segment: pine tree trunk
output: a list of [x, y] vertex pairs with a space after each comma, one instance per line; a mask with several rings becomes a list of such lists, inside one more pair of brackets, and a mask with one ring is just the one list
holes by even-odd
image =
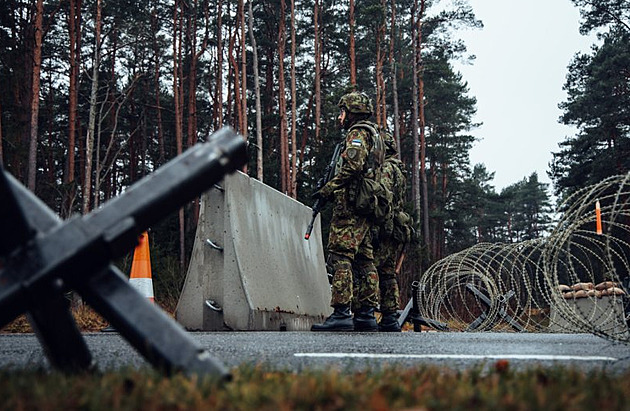
[[[238, 74], [238, 67], [234, 55], [234, 51], [236, 39], [236, 30], [231, 23], [237, 24], [230, 19], [228, 22], [227, 34], [228, 32], [228, 48], [227, 50], [228, 66], [227, 80], [228, 84], [227, 88], [226, 105], [227, 110], [224, 116], [227, 118], [226, 122], [230, 123], [239, 133], [241, 124], [239, 114], [241, 106], [238, 100], [240, 95], [237, 84], [240, 82], [240, 78]], [[228, 0], [226, 15], [231, 16], [231, 2]]]
[[[241, 134], [247, 142], [248, 134], [247, 105], [247, 61], [246, 44], [245, 40], [246, 36], [245, 21], [245, 13], [243, 0], [239, 0], [238, 9], [240, 32], [241, 68], [241, 85], [240, 90], [241, 96], [240, 100], [241, 104]], [[243, 172], [247, 173], [247, 162], [243, 167]]]
[[152, 37], [154, 56], [154, 82], [155, 96], [156, 112], [158, 148], [159, 152], [158, 160], [156, 165], [159, 166], [165, 163], [166, 159], [165, 150], [161, 103], [160, 94], [160, 69], [159, 48], [157, 43], [158, 25], [158, 20], [157, 11], [154, 7], [152, 11], [151, 21]]
[[[93, 167], [94, 173], [92, 208], [95, 209], [99, 207], [102, 187], [102, 180], [107, 171], [105, 171], [107, 159], [111, 151], [116, 139], [116, 132], [119, 112], [126, 98], [122, 101], [118, 101], [117, 96], [114, 95], [115, 91], [112, 87], [108, 87], [107, 95], [104, 102], [100, 107], [95, 130], [95, 151]], [[110, 84], [116, 84], [116, 63], [118, 47], [118, 39], [116, 21], [114, 21], [110, 36], [111, 40], [110, 57]], [[134, 130], [129, 139], [129, 152], [130, 150], [129, 173], [130, 178], [133, 182], [137, 177], [137, 167], [139, 163], [137, 150], [136, 135]], [[109, 138], [107, 141], [107, 149], [105, 155], [101, 155], [101, 137], [102, 125], [107, 119], [107, 124], [105, 129], [110, 128]], [[132, 106], [130, 111], [131, 129], [136, 130], [133, 125], [136, 121], [135, 108]], [[104, 110], [107, 114], [102, 113], [107, 103], [108, 108]]]
[[[304, 157], [306, 145], [308, 134], [308, 127], [304, 126], [301, 139], [300, 149], [300, 153], [299, 172], [301, 173], [304, 162]], [[310, 119], [313, 111], [313, 106], [314, 94], [312, 91], [307, 105], [306, 117], [303, 123], [305, 125], [310, 123]]]
[[33, 192], [35, 192], [36, 181], [37, 163], [38, 129], [39, 107], [40, 83], [42, 52], [43, 10], [43, 0], [37, 0], [36, 5], [34, 34], [35, 38], [33, 54], [32, 71], [32, 81], [30, 129], [28, 180], [28, 188]]
[[[376, 60], [375, 64], [376, 82], [376, 102], [375, 106], [376, 116], [376, 123], [380, 126], [386, 126], [385, 99], [385, 84], [383, 76], [384, 56], [383, 48], [385, 28], [385, 21], [384, 19], [379, 22], [376, 31], [375, 41], [376, 43]], [[384, 0], [380, 3], [384, 6]]]
[[[177, 156], [183, 152], [183, 135], [182, 92], [181, 88], [182, 70], [182, 52], [181, 48], [182, 40], [182, 16], [179, 10], [180, 4], [177, 0], [174, 5], [173, 20], [173, 90], [175, 118], [175, 132]], [[178, 215], [179, 219], [180, 270], [183, 275], [185, 263], [185, 221], [184, 208], [180, 208]]]
[[[53, 127], [55, 111], [54, 113], [55, 88], [53, 84], [52, 75], [52, 63], [48, 68], [48, 88], [46, 103], [46, 107], [47, 129], [46, 134], [48, 138], [48, 147], [50, 148], [54, 147], [54, 125]], [[47, 177], [46, 180], [46, 185], [53, 186], [56, 184], [55, 177], [55, 167], [54, 150], [48, 149], [46, 154], [45, 171]]]
[[414, 211], [419, 220], [422, 215], [420, 193], [419, 170], [419, 164], [420, 160], [418, 128], [419, 121], [418, 98], [418, 65], [417, 22], [416, 24], [417, 14], [418, 0], [416, 0], [413, 7], [411, 19], [413, 64], [412, 115], [411, 123], [412, 123], [413, 150], [412, 171], [412, 195]]
[[356, 61], [355, 38], [355, 7], [354, 0], [349, 0], [349, 49], [350, 71], [350, 84], [355, 87], [357, 83], [356, 74]]
[[[238, 114], [234, 114], [233, 100], [234, 82], [230, 80], [233, 78], [234, 73], [234, 68], [235, 62], [232, 55], [233, 47], [233, 42], [234, 38], [229, 34], [229, 38], [227, 51], [228, 67], [227, 80], [227, 84], [226, 109], [224, 118], [227, 123], [230, 123], [238, 132], [239, 125], [236, 119]], [[230, 29], [228, 26], [228, 33], [230, 33]]]
[[297, 132], [297, 109], [296, 70], [296, 35], [295, 12], [295, 0], [291, 0], [291, 17], [290, 21], [291, 27], [291, 179], [290, 190], [292, 198], [297, 198]]
[[286, 7], [285, 0], [280, 0], [280, 19], [278, 27], [278, 92], [280, 141], [281, 179], [281, 191], [287, 195], [291, 195], [289, 188], [289, 176], [288, 141], [287, 127], [285, 83], [284, 66], [284, 61], [286, 42], [286, 36], [285, 23], [286, 15], [285, 11]]
[[[190, 54], [188, 68], [188, 91], [187, 114], [187, 130], [186, 147], [192, 147], [197, 141], [197, 103], [196, 101], [197, 89], [196, 85], [197, 81], [197, 65], [199, 57], [197, 53], [197, 7], [198, 5], [197, 0], [192, 0], [189, 4], [189, 9], [187, 15], [187, 23], [186, 28], [187, 32], [185, 38], [188, 39]], [[192, 205], [192, 212], [189, 213], [189, 227], [197, 227], [199, 208], [199, 199], [195, 198]]]
[[222, 33], [223, 29], [222, 24], [223, 4], [223, 0], [218, 0], [217, 5], [217, 29], [216, 33], [217, 39], [217, 44], [216, 87], [216, 91], [217, 97], [214, 103], [214, 117], [216, 120], [216, 128], [222, 127], [224, 122], [223, 117], [223, 40]]
[[401, 143], [400, 136], [399, 113], [397, 79], [396, 66], [395, 47], [396, 31], [396, 4], [395, 0], [391, 0], [391, 26], [389, 58], [390, 68], [390, 74], [392, 83], [393, 105], [394, 138], [398, 149], [397, 156], [400, 160], [401, 156]]
[[423, 229], [424, 235], [424, 240], [427, 247], [431, 247], [429, 226], [428, 187], [426, 173], [426, 147], [425, 128], [424, 105], [424, 89], [423, 72], [424, 68], [422, 56], [422, 19], [424, 15], [425, 5], [425, 0], [421, 0], [421, 4], [418, 22], [417, 32], [418, 38], [417, 44], [418, 48], [417, 52], [419, 69], [418, 76], [418, 89], [419, 111], [420, 147], [420, 172], [422, 188]]
[[[192, 146], [198, 142], [198, 128], [197, 105], [197, 92], [198, 62], [200, 58], [206, 50], [208, 43], [208, 32], [209, 28], [208, 13], [208, 2], [204, 0], [204, 14], [206, 18], [203, 42], [197, 51], [196, 35], [197, 29], [197, 1], [194, 2], [194, 12], [192, 18], [192, 29], [190, 34], [191, 42], [191, 62], [189, 76], [189, 107], [188, 142], [188, 147]], [[190, 227], [196, 227], [198, 223], [200, 201], [198, 197], [193, 202], [193, 208]]]
[[[236, 38], [238, 29], [235, 25], [234, 31], [230, 39], [228, 50], [229, 61], [230, 61], [232, 72], [233, 85], [234, 109], [236, 126], [239, 132], [243, 133], [242, 127], [243, 127], [243, 117], [241, 98], [241, 83], [240, 69], [235, 56], [236, 54]], [[227, 101], [230, 101], [229, 96]]]
[[101, 33], [101, 0], [97, 0], [96, 6], [97, 8], [95, 26], [95, 44], [93, 60], [92, 80], [90, 98], [90, 105], [88, 127], [85, 144], [85, 159], [83, 188], [83, 199], [82, 210], [83, 214], [87, 214], [90, 209], [91, 188], [93, 151], [96, 128], [97, 104], [97, 97], [99, 77], [100, 59]]
[[319, 19], [320, 5], [319, 0], [315, 0], [314, 9], [314, 40], [315, 48], [314, 52], [315, 74], [314, 84], [315, 88], [315, 116], [314, 120], [315, 124], [315, 141], [320, 142], [320, 134], [321, 128], [320, 124], [321, 116], [321, 42], [319, 28]]
[[69, 216], [73, 207], [73, 202], [75, 194], [75, 185], [73, 184], [75, 179], [75, 150], [77, 130], [78, 92], [79, 71], [80, 63], [80, 28], [81, 10], [77, 0], [70, 0], [69, 5], [69, 56], [70, 70], [69, 74], [68, 117], [68, 143], [66, 161], [63, 180], [66, 187], [64, 194], [63, 204], [61, 212], [63, 217]]
[[260, 88], [258, 61], [257, 45], [253, 29], [253, 18], [252, 1], [248, 1], [248, 12], [249, 16], [248, 20], [249, 28], [249, 36], [253, 53], [253, 70], [255, 90], [256, 106], [256, 120], [257, 162], [257, 177], [259, 181], [264, 182], [263, 151], [262, 126], [262, 120]]
[[188, 67], [188, 102], [187, 141], [187, 147], [190, 147], [196, 143], [197, 139], [197, 124], [196, 101], [197, 62], [199, 57], [197, 53], [197, 0], [192, 0], [190, 4], [191, 9], [187, 14], [187, 32], [185, 37], [189, 42], [190, 57]]

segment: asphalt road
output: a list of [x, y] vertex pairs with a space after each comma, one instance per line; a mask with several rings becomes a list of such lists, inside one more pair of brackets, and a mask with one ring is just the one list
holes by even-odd
[[[416, 367], [424, 364], [440, 366], [461, 370], [472, 367], [488, 367], [501, 359], [508, 360], [513, 368], [567, 366], [585, 370], [604, 369], [614, 372], [621, 372], [630, 370], [630, 346], [613, 343], [589, 334], [462, 333], [406, 332], [398, 334], [370, 333], [255, 332], [214, 332], [210, 333], [191, 333], [192, 337], [229, 368], [243, 364], [263, 364], [271, 369], [297, 371], [335, 367], [344, 371], [375, 369], [384, 366]], [[93, 333], [84, 335], [99, 369], [106, 370], [127, 367], [147, 367], [148, 363], [116, 333]], [[48, 363], [34, 334], [1, 334], [0, 339], [0, 368], [49, 368]]]

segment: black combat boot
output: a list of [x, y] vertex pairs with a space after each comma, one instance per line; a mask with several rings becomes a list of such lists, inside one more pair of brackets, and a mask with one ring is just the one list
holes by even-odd
[[354, 331], [374, 332], [378, 331], [378, 326], [374, 314], [375, 308], [367, 306], [362, 306], [355, 313], [353, 321], [354, 323]]
[[381, 320], [379, 323], [378, 328], [380, 332], [401, 332], [401, 328], [397, 321], [399, 317], [397, 312], [387, 311], [383, 311]]
[[310, 331], [353, 331], [354, 327], [349, 305], [340, 305], [334, 307], [333, 313], [321, 324], [313, 324]]

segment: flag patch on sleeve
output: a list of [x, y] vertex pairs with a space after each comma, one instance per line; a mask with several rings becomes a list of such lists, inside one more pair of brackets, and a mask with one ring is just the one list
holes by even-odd
[[361, 140], [359, 139], [353, 139], [351, 143], [354, 146], [361, 146], [362, 144]]

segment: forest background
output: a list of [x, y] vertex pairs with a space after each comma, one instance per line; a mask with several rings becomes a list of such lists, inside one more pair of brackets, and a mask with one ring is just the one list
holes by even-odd
[[[375, 102], [374, 121], [390, 130], [397, 140], [408, 177], [407, 210], [415, 216], [417, 239], [408, 247], [401, 283], [402, 290], [434, 261], [479, 242], [515, 242], [541, 237], [551, 229], [556, 211], [550, 199], [550, 188], [534, 173], [497, 192], [491, 184], [493, 173], [482, 164], [470, 164], [476, 98], [470, 95], [466, 81], [452, 63], [473, 58], [457, 35], [459, 29], [484, 27], [466, 1], [392, 0], [261, 0], [253, 3], [240, 0], [5, 0], [0, 6], [0, 164], [63, 217], [89, 212], [224, 125], [231, 125], [248, 140], [250, 157], [245, 172], [306, 205], [341, 133], [336, 123], [338, 98], [351, 89], [365, 91]], [[576, 126], [576, 135], [565, 138], [548, 169], [555, 197], [562, 201], [578, 190], [611, 175], [627, 173], [630, 165], [630, 4], [623, 0], [571, 0], [580, 11], [582, 33], [597, 32], [601, 43], [586, 54], [576, 54], [567, 71], [561, 122]], [[176, 299], [182, 283], [196, 228], [199, 205], [198, 199], [150, 230], [157, 299]], [[324, 244], [331, 212], [323, 212]]]

